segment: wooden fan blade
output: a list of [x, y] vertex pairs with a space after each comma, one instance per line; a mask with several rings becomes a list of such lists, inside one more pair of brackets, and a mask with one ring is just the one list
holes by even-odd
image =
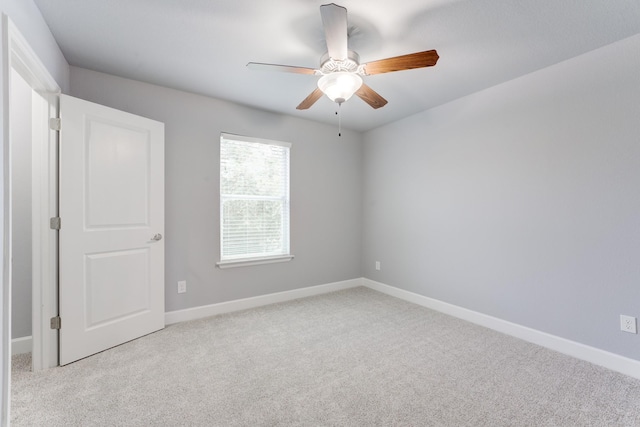
[[354, 93], [359, 97], [375, 109], [381, 108], [389, 102], [368, 86], [363, 83], [361, 87]]
[[335, 60], [343, 60], [347, 59], [348, 54], [347, 9], [332, 3], [320, 6], [320, 10], [324, 28], [328, 53], [331, 58]]
[[323, 96], [323, 92], [318, 88], [317, 88], [295, 108], [299, 110], [304, 110], [309, 108], [319, 99]]
[[364, 64], [364, 71], [365, 75], [371, 75], [397, 71], [433, 66], [437, 63], [439, 56], [435, 50], [430, 50], [428, 51], [420, 52], [394, 57], [375, 61]]
[[312, 75], [316, 73], [316, 70], [311, 68], [291, 66], [274, 64], [258, 63], [251, 62], [247, 64], [247, 67], [254, 70], [267, 71], [273, 71], [294, 73], [301, 74], [310, 74]]

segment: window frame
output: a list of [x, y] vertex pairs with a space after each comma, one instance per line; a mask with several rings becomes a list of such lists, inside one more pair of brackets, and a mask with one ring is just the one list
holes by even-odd
[[229, 268], [283, 262], [291, 261], [294, 257], [291, 253], [291, 208], [290, 185], [291, 170], [290, 165], [290, 159], [291, 143], [252, 137], [222, 132], [220, 136], [220, 149], [224, 140], [246, 143], [256, 143], [275, 146], [287, 147], [287, 180], [284, 198], [278, 197], [277, 199], [283, 200], [283, 205], [287, 211], [287, 220], [283, 227], [281, 234], [282, 238], [286, 240], [286, 249], [288, 253], [273, 255], [262, 255], [238, 257], [231, 257], [223, 258], [224, 232], [223, 228], [224, 220], [224, 201], [233, 200], [263, 200], [274, 199], [274, 196], [256, 196], [238, 195], [235, 197], [230, 197], [222, 192], [222, 150], [220, 150], [219, 162], [220, 170], [219, 200], [220, 216], [219, 220], [220, 240], [220, 260], [215, 264], [220, 268]]

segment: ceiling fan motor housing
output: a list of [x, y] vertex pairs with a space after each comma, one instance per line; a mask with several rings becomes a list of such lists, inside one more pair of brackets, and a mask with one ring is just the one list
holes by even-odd
[[320, 60], [321, 66], [321, 70], [323, 74], [329, 74], [335, 72], [358, 72], [359, 66], [360, 65], [359, 60], [360, 60], [359, 56], [356, 52], [349, 50], [348, 53], [347, 58], [343, 60], [338, 60], [334, 59], [329, 56], [328, 52], [323, 55]]

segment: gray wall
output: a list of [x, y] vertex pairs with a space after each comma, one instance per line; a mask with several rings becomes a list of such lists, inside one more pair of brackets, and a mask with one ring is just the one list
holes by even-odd
[[[363, 271], [367, 278], [639, 360], [640, 336], [619, 331], [619, 314], [640, 315], [640, 83], [640, 35], [364, 134]], [[375, 260], [381, 261], [381, 271], [374, 271]]]
[[11, 101], [11, 115], [10, 119], [11, 133], [12, 226], [12, 338], [31, 336], [32, 288], [32, 231], [31, 187], [32, 157], [31, 141], [32, 127], [31, 121], [32, 95], [32, 90], [16, 71], [12, 71]]
[[[360, 133], [345, 131], [340, 139], [335, 127], [257, 110], [218, 100], [72, 67], [70, 95], [164, 122], [166, 146], [166, 310], [170, 311], [356, 278], [360, 277], [362, 144]], [[291, 249], [296, 258], [291, 262], [220, 270], [214, 266], [219, 259], [219, 138], [222, 131], [244, 135], [291, 142]], [[177, 280], [187, 280], [188, 293], [177, 294]]]

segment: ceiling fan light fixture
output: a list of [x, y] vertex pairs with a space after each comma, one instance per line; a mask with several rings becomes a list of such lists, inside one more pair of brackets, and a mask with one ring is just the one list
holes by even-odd
[[318, 81], [318, 88], [333, 101], [340, 104], [348, 99], [362, 86], [363, 82], [362, 78], [358, 74], [350, 72], [334, 72], [322, 76]]
[[250, 62], [247, 66], [253, 69], [260, 69], [321, 76], [317, 83], [317, 87], [295, 109], [300, 110], [305, 110], [309, 108], [325, 94], [333, 101], [340, 105], [355, 94], [374, 109], [380, 108], [388, 104], [386, 100], [363, 82], [361, 76], [366, 76], [434, 66], [438, 60], [439, 56], [435, 50], [417, 52], [378, 60], [360, 64], [360, 59], [357, 53], [349, 49], [349, 29], [347, 17], [347, 8], [332, 3], [319, 6], [322, 19], [327, 50], [320, 60], [320, 69], [283, 65]]

